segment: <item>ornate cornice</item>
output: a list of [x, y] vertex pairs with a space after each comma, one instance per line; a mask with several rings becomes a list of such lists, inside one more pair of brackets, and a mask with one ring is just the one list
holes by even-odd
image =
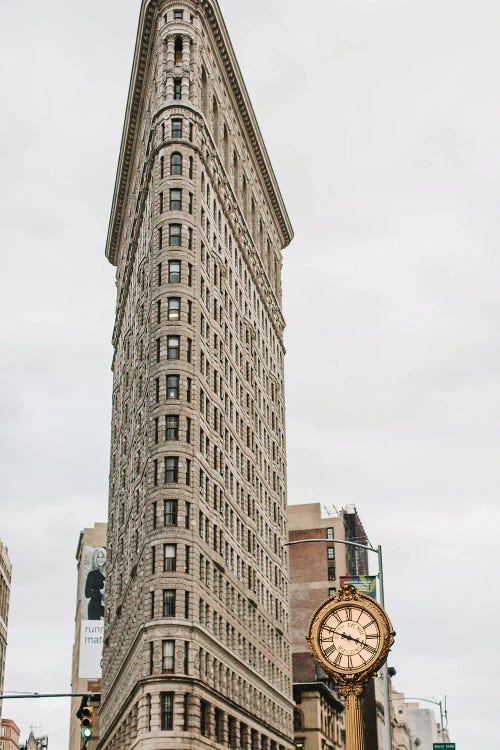
[[[125, 204], [130, 177], [130, 168], [136, 142], [137, 131], [149, 57], [152, 52], [153, 33], [157, 13], [164, 0], [143, 0], [141, 8], [123, 130], [111, 212], [106, 245], [106, 255], [112, 264], [116, 264], [118, 247], [122, 230]], [[247, 135], [262, 176], [281, 231], [283, 248], [287, 246], [293, 237], [293, 231], [249, 97], [243, 79], [217, 0], [197, 0], [211, 30]]]

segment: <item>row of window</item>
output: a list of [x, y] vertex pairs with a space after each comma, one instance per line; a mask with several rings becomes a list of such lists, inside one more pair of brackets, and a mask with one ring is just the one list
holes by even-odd
[[[164, 483], [179, 483], [179, 457], [164, 457]], [[154, 486], [158, 486], [159, 480], [159, 460], [155, 459], [153, 462], [153, 480]], [[191, 483], [191, 459], [186, 459], [186, 463], [185, 484], [189, 486]]]
[[[183, 211], [183, 190], [179, 188], [171, 188], [169, 191], [169, 196], [168, 205], [170, 211]], [[159, 196], [159, 212], [163, 213], [165, 209], [165, 196], [164, 191], [160, 191]], [[188, 192], [188, 196], [187, 209], [188, 213], [193, 214], [193, 207], [194, 197], [192, 192]]]
[[[179, 400], [180, 396], [180, 375], [166, 375], [166, 396], [167, 400]], [[189, 404], [192, 399], [192, 378], [186, 378], [186, 400]], [[160, 402], [161, 381], [159, 376], [155, 380], [155, 396], [156, 404]]]
[[[234, 750], [250, 747], [254, 750], [284, 750], [284, 747], [241, 722], [205, 701], [201, 699], [199, 717], [199, 732], [201, 736], [212, 739], [219, 744], [223, 744]], [[172, 731], [177, 728], [186, 731], [193, 728], [189, 726], [191, 696], [187, 693], [182, 696], [183, 706], [181, 727], [175, 726], [175, 692], [162, 692], [160, 696], [160, 725], [162, 731]], [[148, 694], [148, 732], [152, 727], [152, 696]]]
[[[181, 297], [167, 297], [167, 321], [180, 321], [181, 317]], [[192, 323], [192, 310], [193, 304], [191, 300], [187, 300], [186, 305], [186, 321], [190, 326]], [[156, 320], [157, 324], [160, 324], [162, 320], [162, 300], [158, 299], [156, 302], [157, 313]]]
[[[164, 428], [163, 432], [165, 441], [178, 441], [180, 438], [180, 431], [179, 429], [180, 419], [179, 415], [165, 415], [164, 422]], [[186, 443], [191, 443], [192, 421], [188, 416], [185, 421], [185, 430], [184, 435]], [[154, 441], [156, 445], [160, 442], [160, 418], [157, 416], [154, 420]]]
[[[171, 247], [181, 247], [183, 238], [183, 229], [182, 224], [174, 223], [168, 224], [168, 245]], [[164, 227], [158, 227], [158, 246], [161, 251], [164, 247], [165, 236]], [[187, 247], [190, 251], [193, 247], [193, 230], [190, 226], [188, 229], [188, 238]]]
[[[166, 337], [167, 339], [167, 360], [180, 360], [180, 353], [181, 337], [178, 335], [170, 335]], [[192, 338], [186, 338], [186, 359], [189, 364], [192, 360]], [[159, 363], [161, 359], [161, 338], [156, 338], [156, 362]]]
[[[168, 260], [166, 281], [169, 283], [181, 283], [182, 277], [182, 261], [178, 260]], [[164, 279], [163, 272], [164, 267], [162, 263], [159, 263], [157, 269], [157, 276], [158, 286], [162, 285]], [[191, 287], [193, 279], [193, 267], [190, 263], [186, 265], [188, 269], [187, 278], [187, 285]]]

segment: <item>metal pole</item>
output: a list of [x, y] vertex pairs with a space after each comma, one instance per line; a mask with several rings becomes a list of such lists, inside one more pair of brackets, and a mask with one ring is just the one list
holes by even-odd
[[444, 741], [444, 727], [443, 712], [443, 708], [441, 700], [439, 701], [440, 717], [440, 738], [443, 743]]
[[[386, 750], [392, 750], [392, 735], [391, 712], [390, 690], [387, 660], [382, 667], [382, 677], [384, 684], [384, 707], [385, 737], [385, 744]], [[380, 598], [380, 603], [385, 610], [385, 598], [383, 572], [383, 563], [382, 548], [379, 544], [377, 552], [378, 556], [379, 572]]]

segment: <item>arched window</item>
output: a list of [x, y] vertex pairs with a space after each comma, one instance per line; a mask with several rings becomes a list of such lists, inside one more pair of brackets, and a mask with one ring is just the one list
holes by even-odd
[[170, 166], [171, 166], [170, 171], [171, 175], [182, 175], [182, 163], [183, 159], [181, 153], [177, 152], [173, 152], [171, 155]]
[[208, 86], [207, 77], [206, 73], [205, 68], [202, 68], [201, 79], [201, 106], [202, 110], [205, 115], [207, 114], [208, 103], [207, 98], [208, 100]]
[[183, 59], [183, 42], [181, 36], [176, 36], [175, 39], [174, 51], [175, 57], [175, 65], [182, 65]]

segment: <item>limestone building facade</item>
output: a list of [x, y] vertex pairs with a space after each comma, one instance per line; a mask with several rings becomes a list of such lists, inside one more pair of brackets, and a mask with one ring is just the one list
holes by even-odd
[[229, 747], [245, 750], [289, 750], [293, 741], [293, 712], [288, 611], [287, 541], [283, 320], [281, 305], [282, 251], [292, 239], [292, 230], [220, 10], [216, 0], [143, 0], [106, 250], [107, 257], [116, 267], [117, 298], [113, 368], [114, 372], [103, 681], [99, 746], [104, 750]]
[[[0, 695], [3, 695], [7, 641], [8, 619], [9, 611], [12, 568], [9, 558], [7, 548], [0, 538]], [[0, 720], [2, 713], [2, 701], [0, 701]]]

